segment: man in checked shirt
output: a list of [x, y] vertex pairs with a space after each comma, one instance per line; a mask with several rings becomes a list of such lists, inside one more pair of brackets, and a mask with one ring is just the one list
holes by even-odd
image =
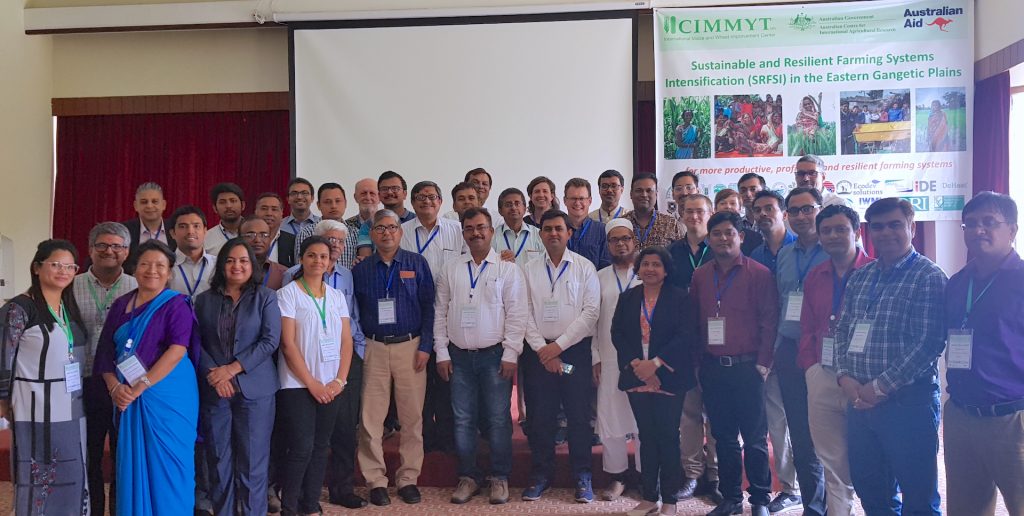
[[[839, 383], [850, 402], [848, 413], [848, 445], [851, 475], [855, 489], [867, 514], [900, 513], [901, 504], [903, 514], [939, 514], [939, 495], [937, 489], [937, 466], [939, 407], [939, 390], [936, 363], [945, 343], [944, 293], [947, 277], [939, 267], [913, 248], [914, 210], [908, 201], [897, 198], [883, 198], [872, 204], [864, 215], [879, 259], [853, 272], [846, 289], [836, 334], [837, 377]], [[902, 503], [897, 496], [897, 485], [902, 493]]]

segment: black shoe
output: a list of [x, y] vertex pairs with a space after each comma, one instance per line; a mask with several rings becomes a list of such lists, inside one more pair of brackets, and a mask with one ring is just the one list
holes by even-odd
[[391, 501], [386, 487], [377, 487], [370, 490], [369, 500], [373, 505], [380, 506], [385, 506], [390, 505]]
[[692, 496], [699, 497], [704, 496], [709, 494], [710, 485], [711, 483], [706, 477], [702, 475], [696, 479], [696, 485]]
[[768, 507], [763, 505], [751, 505], [751, 516], [769, 516], [770, 514]]
[[413, 504], [420, 503], [421, 499], [421, 495], [416, 485], [411, 484], [406, 486], [402, 487], [397, 490], [397, 493], [404, 503], [409, 504]]
[[342, 494], [329, 496], [329, 502], [333, 504], [342, 506], [349, 509], [359, 509], [367, 505], [367, 501], [363, 498], [351, 492]]
[[677, 500], [686, 500], [694, 497], [697, 486], [697, 481], [689, 478], [684, 478], [681, 488], [677, 491], [676, 496]]
[[724, 501], [724, 497], [721, 492], [719, 488], [719, 481], [708, 481], [708, 491], [705, 495], [710, 502], [716, 505], [721, 505]]
[[707, 516], [728, 516], [742, 514], [743, 510], [743, 505], [742, 501], [738, 502], [724, 501], [707, 514]]
[[560, 444], [565, 444], [565, 442], [569, 437], [569, 427], [565, 426], [560, 426], [555, 432], [555, 446], [558, 446]]
[[785, 511], [802, 505], [802, 500], [800, 496], [789, 494], [790, 493], [780, 492], [767, 506], [767, 510], [771, 513], [776, 513]]

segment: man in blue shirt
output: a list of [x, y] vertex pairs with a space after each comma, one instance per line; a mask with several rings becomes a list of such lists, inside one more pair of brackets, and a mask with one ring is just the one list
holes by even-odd
[[591, 186], [588, 180], [580, 178], [572, 178], [565, 184], [563, 201], [564, 200], [571, 230], [571, 234], [568, 245], [570, 250], [588, 259], [598, 270], [610, 264], [610, 260], [607, 247], [604, 223], [589, 218], [589, 207], [592, 200]]
[[399, 216], [388, 208], [374, 214], [371, 235], [376, 251], [353, 268], [356, 301], [366, 342], [364, 362], [363, 402], [358, 457], [360, 469], [370, 490], [370, 502], [379, 506], [391, 504], [387, 489], [388, 482], [382, 447], [384, 428], [393, 382], [398, 416], [402, 424], [400, 453], [401, 464], [395, 475], [399, 495], [405, 503], [417, 503], [422, 499], [416, 485], [423, 461], [422, 413], [426, 384], [426, 367], [432, 349], [435, 287], [428, 264], [423, 256], [400, 249], [402, 233]]

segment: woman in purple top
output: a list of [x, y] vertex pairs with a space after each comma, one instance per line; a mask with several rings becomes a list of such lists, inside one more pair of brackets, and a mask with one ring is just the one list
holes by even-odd
[[175, 256], [163, 242], [149, 240], [138, 247], [135, 275], [139, 288], [114, 301], [98, 342], [94, 371], [102, 374], [114, 404], [118, 409], [118, 437], [116, 458], [117, 514], [126, 516], [191, 514], [194, 506], [194, 455], [199, 407], [197, 380], [195, 370], [200, 350], [196, 320], [187, 297], [166, 288]]

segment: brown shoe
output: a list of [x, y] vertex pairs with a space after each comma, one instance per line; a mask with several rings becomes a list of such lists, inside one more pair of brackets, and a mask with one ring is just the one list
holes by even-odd
[[451, 503], [456, 504], [463, 504], [467, 502], [480, 492], [479, 486], [474, 479], [467, 477], [460, 477], [458, 484], [450, 499]]
[[490, 480], [490, 489], [489, 498], [490, 504], [495, 504], [495, 505], [508, 503], [509, 497], [509, 493], [508, 480], [495, 478], [491, 477]]
[[623, 493], [625, 489], [625, 484], [618, 480], [613, 480], [607, 488], [601, 491], [600, 496], [603, 501], [612, 501], [618, 499]]

